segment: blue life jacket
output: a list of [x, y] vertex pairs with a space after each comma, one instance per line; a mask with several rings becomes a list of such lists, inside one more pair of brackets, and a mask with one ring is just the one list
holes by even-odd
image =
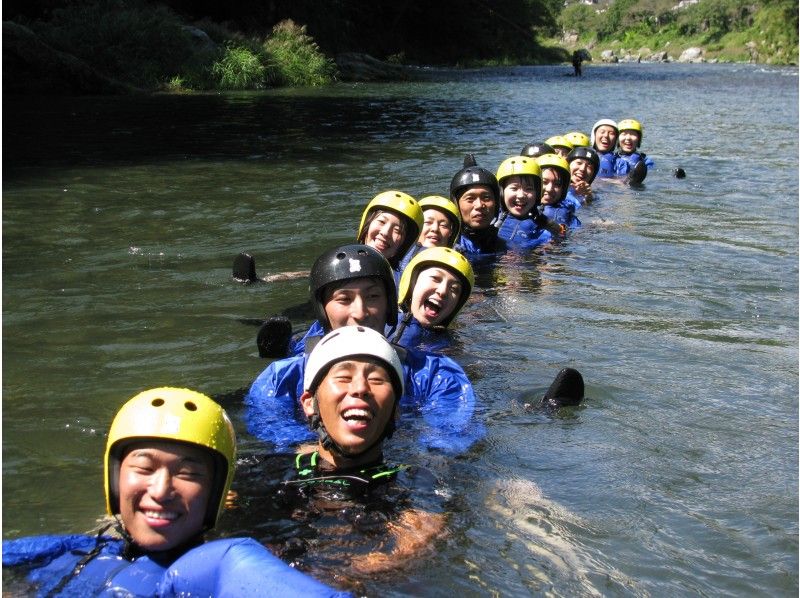
[[469, 258], [474, 255], [493, 255], [503, 253], [508, 249], [505, 240], [498, 237], [498, 230], [493, 226], [483, 229], [477, 230], [464, 226], [458, 241], [454, 248]]
[[562, 203], [566, 207], [572, 207], [573, 211], [577, 211], [579, 209], [584, 205], [584, 201], [581, 196], [577, 194], [572, 186], [570, 186], [566, 196]]
[[510, 249], [529, 249], [545, 243], [552, 239], [552, 234], [546, 229], [537, 225], [535, 221], [530, 217], [520, 219], [507, 212], [502, 212], [495, 223], [495, 227], [499, 226], [498, 231], [499, 238], [505, 241], [507, 245]]
[[[416, 434], [418, 443], [425, 448], [440, 450], [448, 454], [461, 454], [485, 434], [484, 425], [474, 418], [476, 398], [471, 384], [463, 370], [456, 362], [447, 357], [412, 349], [401, 351], [405, 380], [405, 393], [400, 401], [401, 420], [397, 429], [409, 428]], [[316, 440], [317, 436], [310, 430], [299, 400], [303, 392], [303, 382], [306, 354], [272, 362], [256, 379], [244, 399], [246, 408], [245, 419], [249, 432], [260, 440], [272, 443], [276, 450], [286, 450], [297, 444]]]
[[[27, 580], [36, 585], [38, 596], [45, 596], [56, 590], [56, 596], [149, 596], [238, 597], [242, 596], [279, 597], [290, 595], [315, 596], [351, 596], [327, 586], [292, 568], [273, 555], [263, 546], [250, 538], [230, 538], [208, 542], [188, 551], [168, 565], [160, 564], [147, 555], [127, 560], [123, 555], [124, 541], [106, 536], [96, 537], [85, 535], [52, 536], [48, 535], [3, 541], [3, 567], [23, 567], [28, 571]], [[82, 568], [75, 570], [84, 561]]]
[[598, 151], [600, 162], [597, 174], [596, 176], [600, 178], [610, 178], [616, 176], [615, 171], [616, 154], [612, 151], [601, 153]]
[[554, 205], [542, 205], [542, 213], [549, 218], [554, 221], [565, 226], [570, 229], [574, 229], [580, 227], [581, 223], [575, 214], [575, 207], [565, 199]]
[[433, 329], [423, 327], [417, 319], [410, 314], [401, 313], [398, 318], [399, 324], [393, 333], [387, 336], [393, 344], [400, 346], [406, 349], [411, 349], [437, 353], [444, 351], [452, 345], [453, 338], [448, 329], [440, 327]]
[[628, 174], [638, 162], [643, 159], [648, 171], [654, 167], [654, 160], [644, 153], [636, 152], [629, 154], [623, 154], [618, 152], [616, 155], [615, 168], [615, 176], [624, 176]]

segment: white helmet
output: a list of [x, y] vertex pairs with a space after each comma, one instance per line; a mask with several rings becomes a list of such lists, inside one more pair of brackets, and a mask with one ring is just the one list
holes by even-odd
[[310, 354], [305, 367], [304, 380], [304, 389], [313, 394], [331, 367], [337, 362], [350, 358], [367, 357], [379, 360], [383, 363], [390, 377], [395, 394], [395, 400], [399, 401], [404, 391], [404, 376], [402, 364], [395, 350], [385, 337], [372, 329], [361, 326], [347, 326], [331, 331], [318, 342]]
[[595, 147], [596, 131], [599, 127], [604, 125], [613, 127], [614, 129], [618, 131], [618, 126], [616, 122], [610, 119], [599, 119], [593, 126], [591, 131], [591, 135], [590, 139], [591, 147]]

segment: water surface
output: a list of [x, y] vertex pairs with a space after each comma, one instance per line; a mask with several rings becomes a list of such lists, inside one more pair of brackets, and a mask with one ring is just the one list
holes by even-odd
[[[736, 65], [622, 65], [586, 68], [582, 79], [565, 76], [568, 67], [522, 67], [458, 73], [445, 80], [402, 84], [343, 84], [324, 89], [142, 98], [3, 98], [3, 537], [86, 531], [103, 512], [101, 464], [105, 430], [123, 400], [155, 384], [189, 386], [221, 398], [239, 421], [237, 394], [265, 365], [254, 348], [255, 327], [241, 322], [301, 305], [308, 288], [305, 280], [245, 287], [229, 279], [233, 255], [251, 250], [261, 274], [307, 269], [321, 250], [351, 239], [363, 206], [378, 192], [396, 187], [414, 195], [445, 194], [467, 150], [492, 169], [527, 143], [576, 129], [588, 132], [597, 118], [639, 118], [645, 125], [643, 149], [657, 161], [641, 191], [600, 183], [601, 200], [580, 213], [584, 226], [565, 242], [525, 256], [505, 256], [495, 267], [480, 269], [475, 296], [458, 319], [459, 359], [475, 383], [489, 435], [472, 453], [454, 462], [415, 453], [397, 440], [397, 456], [429, 467], [447, 481], [462, 507], [446, 540], [417, 567], [368, 582], [370, 595], [716, 595], [796, 595], [798, 562], [798, 98], [797, 69]], [[583, 407], [554, 415], [526, 408], [565, 364], [584, 373], [588, 397]], [[670, 176], [676, 166], [688, 172], [682, 181]], [[256, 449], [243, 433], [244, 450]]]

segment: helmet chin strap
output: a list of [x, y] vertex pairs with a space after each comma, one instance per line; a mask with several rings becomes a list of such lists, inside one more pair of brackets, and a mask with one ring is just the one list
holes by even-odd
[[312, 430], [316, 432], [319, 437], [322, 447], [334, 454], [345, 459], [354, 459], [366, 453], [381, 443], [386, 439], [391, 438], [395, 429], [395, 415], [397, 407], [397, 399], [395, 399], [391, 415], [381, 435], [372, 443], [362, 450], [356, 453], [348, 452], [336, 442], [330, 435], [325, 427], [320, 414], [317, 398], [313, 396], [313, 406], [314, 414], [310, 416], [309, 423]]

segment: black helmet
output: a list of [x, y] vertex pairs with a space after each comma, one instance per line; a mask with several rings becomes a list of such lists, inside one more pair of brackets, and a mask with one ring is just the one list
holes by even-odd
[[537, 158], [542, 155], [547, 154], [555, 153], [554, 148], [546, 143], [543, 142], [539, 143], [528, 144], [521, 150], [520, 155], [523, 156], [533, 157]]
[[581, 146], [575, 148], [567, 155], [567, 160], [570, 164], [573, 160], [581, 158], [590, 162], [594, 166], [592, 176], [588, 182], [591, 183], [597, 175], [600, 165], [600, 160], [599, 155], [594, 148]]
[[501, 198], [499, 185], [495, 175], [488, 170], [478, 166], [468, 166], [458, 171], [453, 178], [450, 185], [450, 198], [457, 206], [459, 197], [464, 189], [477, 186], [484, 186], [489, 187], [495, 197], [496, 206], [498, 206]]
[[376, 250], [368, 246], [359, 244], [350, 244], [328, 250], [317, 259], [312, 267], [309, 278], [309, 291], [316, 316], [326, 331], [330, 331], [330, 325], [325, 310], [324, 289], [332, 283], [360, 278], [375, 277], [382, 281], [386, 291], [387, 301], [387, 323], [394, 326], [397, 321], [397, 290], [392, 269], [385, 257]]

